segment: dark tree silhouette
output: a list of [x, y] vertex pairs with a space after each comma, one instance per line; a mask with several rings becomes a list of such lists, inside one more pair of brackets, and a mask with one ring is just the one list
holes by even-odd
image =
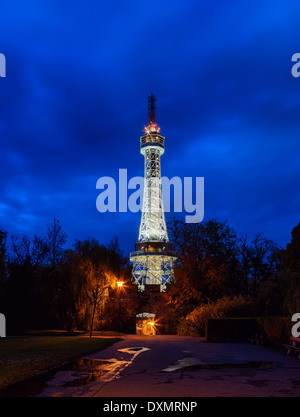
[[47, 247], [47, 259], [53, 269], [62, 259], [64, 251], [64, 246], [67, 241], [67, 236], [65, 232], [64, 232], [60, 223], [55, 217], [52, 222], [47, 226], [47, 231], [45, 237], [45, 243]]
[[241, 278], [243, 285], [243, 294], [247, 296], [257, 297], [262, 284], [278, 270], [280, 265], [280, 260], [278, 256], [279, 248], [273, 241], [267, 239], [261, 234], [257, 234], [250, 240], [247, 235], [244, 235], [238, 239], [239, 243], [238, 248], [238, 254], [240, 266]]
[[169, 290], [167, 296], [169, 301], [174, 307], [179, 314], [187, 314], [192, 311], [195, 307], [210, 300], [215, 300], [225, 295], [230, 295], [234, 289], [233, 281], [239, 279], [235, 273], [237, 260], [236, 255], [237, 247], [236, 234], [232, 228], [230, 228], [226, 222], [220, 222], [216, 220], [211, 220], [204, 223], [194, 224], [187, 224], [175, 219], [168, 226], [171, 240], [178, 255], [178, 261], [175, 267], [175, 282], [169, 286]]

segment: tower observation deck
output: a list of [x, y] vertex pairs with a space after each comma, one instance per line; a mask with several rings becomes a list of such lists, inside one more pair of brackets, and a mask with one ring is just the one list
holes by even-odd
[[161, 183], [161, 167], [160, 158], [164, 153], [164, 145], [165, 139], [160, 133], [160, 129], [155, 121], [156, 115], [155, 97], [152, 93], [148, 100], [148, 124], [144, 129], [145, 133], [140, 137], [140, 151], [144, 158], [144, 189], [142, 215], [140, 224], [138, 241], [135, 245], [135, 251], [130, 253], [130, 260], [133, 264], [133, 279], [141, 291], [145, 290], [145, 285], [160, 285], [160, 291], [164, 291], [167, 283], [171, 283], [173, 276], [173, 264], [176, 259], [176, 256], [169, 241], [168, 236], [163, 206]]

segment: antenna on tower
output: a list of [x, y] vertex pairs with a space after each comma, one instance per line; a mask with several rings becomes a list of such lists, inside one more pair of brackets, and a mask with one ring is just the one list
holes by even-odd
[[154, 124], [155, 124], [156, 112], [156, 108], [157, 110], [155, 103], [157, 100], [155, 97], [155, 96], [152, 92], [150, 96], [148, 96], [148, 113], [149, 125]]

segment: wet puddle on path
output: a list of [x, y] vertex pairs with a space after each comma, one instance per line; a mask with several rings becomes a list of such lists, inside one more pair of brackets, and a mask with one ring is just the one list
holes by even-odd
[[98, 379], [110, 371], [106, 369], [112, 362], [110, 361], [94, 359], [86, 358], [80, 358], [73, 363], [72, 370], [70, 371], [61, 372], [56, 374], [56, 379], [54, 376], [53, 380], [57, 379], [58, 376], [63, 374], [65, 378], [58, 378], [58, 384], [52, 384], [51, 381], [46, 385], [56, 385], [70, 387], [75, 387], [85, 385], [90, 383]]
[[250, 369], [257, 368], [275, 368], [277, 364], [271, 361], [243, 361], [237, 362], [239, 361], [233, 362], [204, 362], [197, 359], [189, 357], [190, 358], [184, 358], [180, 360], [176, 363], [162, 370], [164, 372], [173, 372], [179, 370], [185, 370], [190, 371], [204, 369], [229, 369], [246, 368]]
[[120, 374], [126, 367], [130, 365], [139, 354], [151, 349], [143, 347], [131, 347], [118, 350], [120, 358], [104, 359], [99, 359], [91, 357], [83, 357], [54, 369], [8, 387], [0, 391], [0, 397], [27, 397], [38, 396], [49, 389], [58, 387], [61, 391], [65, 388], [78, 387], [87, 385], [95, 381], [100, 380], [106, 383], [118, 378]]
[[47, 382], [47, 386], [76, 387], [86, 385], [101, 378], [103, 381], [108, 382], [116, 378], [120, 375], [120, 372], [133, 362], [137, 355], [150, 349], [141, 347], [133, 347], [131, 348], [118, 349], [118, 352], [130, 355], [130, 360], [124, 360], [123, 357], [119, 359], [115, 358], [105, 360], [88, 357], [84, 357], [74, 362], [72, 371], [57, 373], [53, 379]]

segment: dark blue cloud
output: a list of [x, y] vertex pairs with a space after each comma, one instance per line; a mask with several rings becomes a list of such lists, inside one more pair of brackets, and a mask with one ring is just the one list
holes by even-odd
[[139, 152], [139, 137], [147, 120], [147, 97], [152, 91], [158, 96], [158, 121], [166, 138], [166, 152], [162, 159], [162, 174], [169, 176], [205, 176], [205, 218], [218, 217], [226, 220], [242, 233], [263, 233], [283, 246], [289, 241], [291, 229], [299, 222], [300, 147], [299, 142], [300, 81], [291, 76], [291, 55], [299, 51], [298, 34], [298, 19], [300, 7], [297, 1], [267, 1], [240, 2], [158, 1], [149, 2], [134, 1], [96, 2], [29, 2], [13, 1], [1, 6], [0, 51], [7, 56], [7, 78], [0, 78], [0, 130], [1, 144], [0, 167], [0, 225], [10, 233], [41, 233], [53, 216], [60, 219], [70, 239], [94, 236], [105, 242], [117, 234], [126, 251], [132, 249], [138, 233], [139, 214], [99, 214], [96, 209], [96, 181], [101, 176], [109, 175], [117, 178], [119, 168], [128, 168], [128, 176], [143, 175], [143, 159]]

